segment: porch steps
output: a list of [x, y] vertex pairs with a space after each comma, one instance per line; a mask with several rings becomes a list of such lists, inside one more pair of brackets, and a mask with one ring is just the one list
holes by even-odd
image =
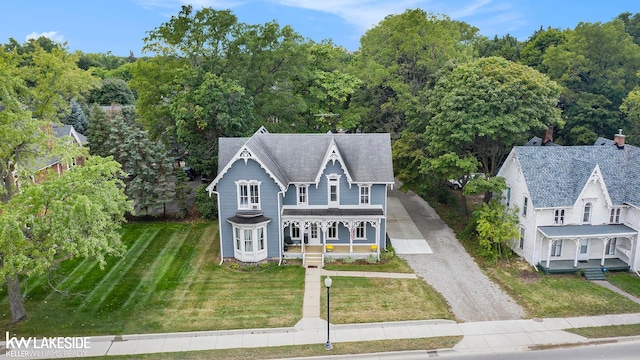
[[587, 280], [606, 280], [604, 273], [601, 268], [586, 268], [588, 269], [584, 269], [584, 275]]
[[304, 256], [304, 260], [303, 262], [305, 267], [322, 268], [323, 264], [323, 254], [321, 253], [305, 253]]

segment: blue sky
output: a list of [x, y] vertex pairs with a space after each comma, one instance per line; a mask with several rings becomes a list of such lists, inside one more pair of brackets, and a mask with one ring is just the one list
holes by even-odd
[[318, 41], [329, 39], [351, 51], [358, 50], [360, 36], [388, 15], [402, 13], [405, 9], [420, 8], [432, 13], [445, 14], [454, 19], [466, 22], [480, 29], [480, 33], [487, 36], [510, 34], [524, 41], [540, 26], [546, 27], [573, 28], [580, 22], [606, 22], [625, 11], [633, 13], [640, 12], [640, 1], [634, 0], [465, 0], [55, 0], [4, 0], [2, 6], [3, 15], [0, 24], [0, 43], [6, 43], [10, 37], [22, 43], [30, 36], [45, 35], [57, 41], [66, 41], [71, 50], [81, 50], [85, 52], [110, 52], [124, 56], [129, 55], [130, 49], [138, 57], [141, 53], [144, 34], [165, 22], [173, 15], [178, 14], [181, 4], [192, 4], [196, 8], [207, 6], [219, 9], [231, 9], [241, 22], [258, 25], [275, 19], [280, 25], [290, 25], [303, 36]]

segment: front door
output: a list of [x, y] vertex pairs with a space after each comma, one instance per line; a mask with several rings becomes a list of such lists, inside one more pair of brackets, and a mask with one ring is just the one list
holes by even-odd
[[309, 230], [309, 245], [321, 245], [318, 227], [316, 223], [310, 225]]
[[580, 239], [579, 243], [578, 260], [579, 261], [587, 261], [589, 258], [589, 239]]

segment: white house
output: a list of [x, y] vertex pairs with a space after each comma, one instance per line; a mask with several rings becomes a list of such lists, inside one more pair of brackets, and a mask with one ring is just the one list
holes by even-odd
[[540, 268], [547, 273], [574, 272], [580, 269], [637, 270], [640, 266], [640, 258], [638, 254], [638, 231], [640, 227], [640, 148], [624, 144], [624, 135], [618, 134], [613, 141], [601, 138], [592, 146], [519, 146], [513, 148], [497, 175], [505, 178], [508, 188], [503, 196], [508, 206], [519, 208], [520, 236], [513, 243], [514, 251], [535, 267]]

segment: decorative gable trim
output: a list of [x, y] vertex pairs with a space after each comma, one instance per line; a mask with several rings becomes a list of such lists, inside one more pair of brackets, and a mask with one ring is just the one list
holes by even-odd
[[229, 162], [225, 166], [212, 182], [211, 184], [207, 186], [206, 190], [211, 194], [213, 190], [222, 177], [228, 172], [231, 167], [236, 161], [243, 160], [246, 166], [249, 159], [256, 161], [260, 167], [264, 169], [269, 176], [269, 177], [273, 179], [282, 192], [286, 191], [286, 187], [273, 173], [254, 153], [245, 143], [239, 150]]
[[[578, 197], [575, 199], [574, 206], [577, 206], [579, 201], [584, 200], [583, 196], [589, 183], [598, 183], [604, 195], [607, 204], [610, 209], [613, 205], [601, 171], [598, 164], [596, 164], [588, 180], [584, 185]], [[582, 206], [582, 203], [579, 205]]]
[[333, 165], [337, 161], [338, 161], [345, 175], [350, 188], [353, 182], [353, 180], [346, 166], [342, 156], [338, 148], [334, 138], [332, 138], [330, 143], [325, 154], [325, 156], [320, 168], [316, 176], [315, 181], [316, 189], [319, 185], [320, 179], [328, 164], [331, 161]]

